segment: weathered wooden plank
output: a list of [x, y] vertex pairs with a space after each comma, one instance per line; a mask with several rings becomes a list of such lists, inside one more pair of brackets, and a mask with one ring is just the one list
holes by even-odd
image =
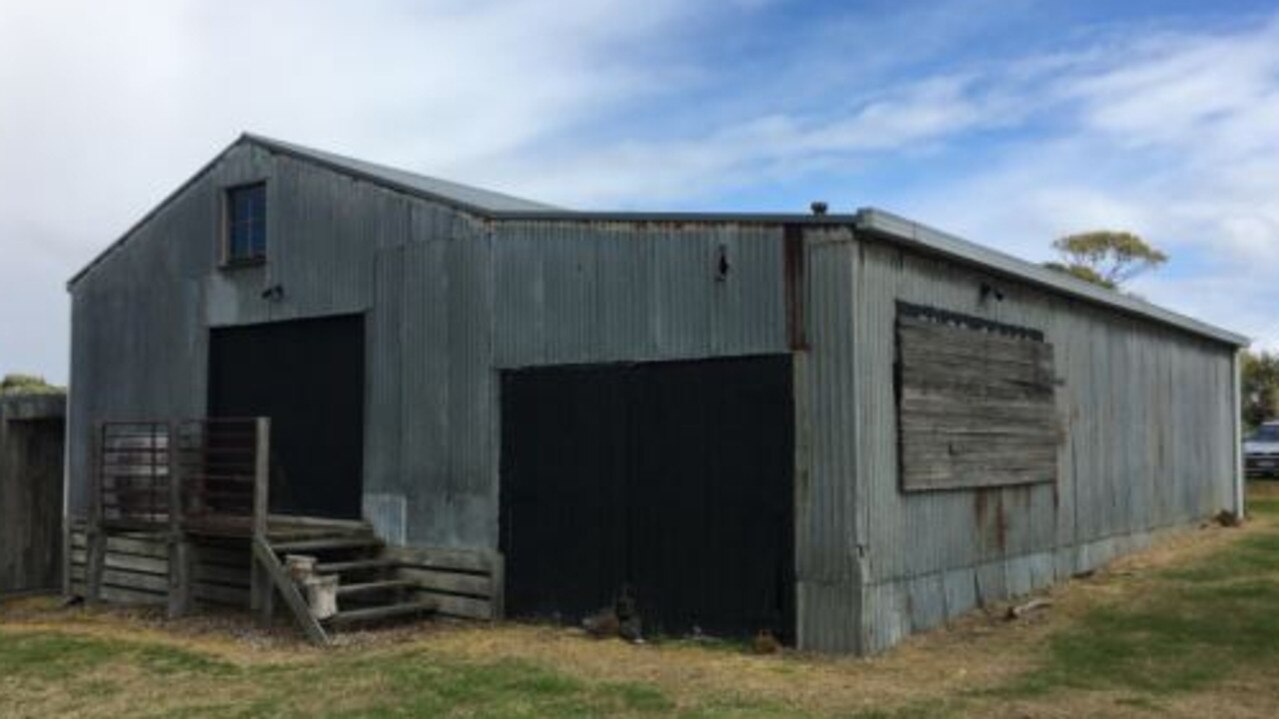
[[424, 598], [415, 602], [372, 607], [364, 609], [342, 611], [326, 620], [326, 623], [336, 627], [365, 622], [381, 621], [387, 619], [428, 613], [436, 611], [438, 605], [432, 598]]
[[427, 570], [411, 567], [401, 567], [398, 573], [400, 577], [418, 582], [421, 587], [448, 593], [468, 595], [487, 598], [492, 595], [492, 581], [488, 576], [433, 570]]
[[[160, 537], [139, 538], [136, 534], [132, 536], [122, 536], [112, 535], [107, 538], [106, 548], [108, 553], [117, 553], [166, 559], [168, 555], [166, 542]], [[72, 549], [79, 549], [86, 548], [87, 544], [83, 534], [77, 536], [73, 532], [72, 539]]]
[[1002, 333], [944, 323], [898, 314], [897, 321], [898, 332], [908, 332], [931, 339], [943, 344], [960, 344], [976, 346], [997, 347], [1012, 350], [1026, 346], [1034, 347], [1048, 345], [1048, 343], [1026, 337], [1019, 337]]
[[99, 598], [106, 602], [124, 605], [162, 605], [166, 603], [166, 595], [162, 593], [155, 593], [105, 584], [99, 588]]
[[[105, 558], [105, 567], [112, 569], [116, 569], [160, 575], [168, 575], [168, 560], [164, 559], [113, 552], [108, 552]], [[71, 553], [73, 566], [84, 566], [88, 560], [87, 551], [82, 549], [73, 549]]]
[[961, 393], [941, 390], [923, 390], [916, 386], [903, 387], [901, 404], [913, 413], [920, 414], [936, 413], [945, 416], [960, 414], [973, 417], [1005, 418], [1015, 420], [1025, 417], [1037, 418], [1055, 416], [1051, 396], [1028, 397], [1023, 399], [992, 397], [968, 396]]
[[169, 570], [168, 580], [169, 592], [167, 608], [167, 614], [169, 618], [183, 617], [190, 613], [194, 603], [192, 590], [194, 557], [189, 539], [183, 535], [175, 534], [169, 546]]
[[247, 564], [241, 568], [231, 568], [219, 565], [197, 563], [194, 567], [193, 575], [196, 582], [212, 582], [227, 585], [246, 587], [250, 586], [251, 566]]
[[[62, 497], [63, 426], [61, 411], [64, 401], [60, 395], [44, 398], [0, 397], [0, 595], [10, 592], [21, 593], [54, 589], [61, 583]], [[40, 419], [32, 423], [25, 419]]]
[[492, 619], [497, 620], [505, 617], [505, 585], [506, 571], [504, 555], [495, 552], [492, 556], [493, 562], [493, 567], [490, 577], [492, 588], [490, 600], [491, 605], [490, 610]]
[[421, 590], [415, 593], [421, 599], [435, 601], [437, 614], [461, 618], [481, 620], [489, 620], [494, 619], [493, 606], [489, 600]]
[[424, 569], [448, 569], [478, 573], [490, 573], [494, 565], [494, 553], [488, 550], [470, 550], [446, 548], [430, 548], [388, 547], [385, 551], [386, 556], [399, 560], [404, 565]]
[[130, 589], [137, 589], [156, 592], [167, 595], [169, 588], [167, 576], [159, 576], [151, 574], [112, 569], [104, 569], [102, 573], [102, 581], [104, 586], [112, 586]]
[[197, 581], [193, 585], [193, 594], [195, 600], [248, 609], [249, 604], [249, 592], [247, 588], [225, 586], [220, 584], [211, 584]]
[[[1011, 361], [1006, 358], [975, 353], [971, 355], [959, 355], [930, 351], [919, 347], [902, 352], [900, 358], [904, 366], [909, 366], [916, 375], [945, 377], [950, 375], [968, 376], [975, 380], [983, 378], [975, 369], [979, 366], [985, 366], [998, 371], [998, 376], [1014, 381], [1041, 383], [1051, 382], [1051, 364], [1041, 360]], [[916, 338], [903, 338], [903, 341], [916, 341]]]
[[283, 597], [309, 640], [316, 644], [327, 645], [329, 641], [327, 634], [311, 614], [309, 607], [298, 591], [297, 587], [280, 564], [275, 553], [262, 537], [258, 535], [252, 542], [255, 564], [268, 574], [271, 582]]
[[1061, 429], [1056, 409], [1052, 346], [1046, 342], [907, 317], [898, 317], [898, 425], [900, 453], [901, 486], [904, 491], [984, 487], [1052, 481], [1056, 476]]
[[[112, 587], [122, 589], [154, 593], [162, 598], [167, 596], [168, 588], [167, 576], [109, 568], [103, 570], [101, 574], [101, 588]], [[72, 583], [84, 586], [88, 569], [83, 566], [72, 566], [71, 571]], [[103, 595], [103, 599], [111, 600]]]

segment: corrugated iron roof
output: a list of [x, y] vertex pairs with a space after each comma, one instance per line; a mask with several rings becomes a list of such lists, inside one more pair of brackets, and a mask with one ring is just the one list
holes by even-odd
[[486, 213], [529, 211], [533, 212], [558, 210], [562, 208], [480, 188], [453, 182], [293, 144], [245, 132], [243, 138], [274, 151], [287, 154], [383, 184]]
[[854, 224], [861, 232], [883, 236], [895, 241], [970, 264], [1044, 288], [1136, 315], [1151, 319], [1237, 346], [1250, 345], [1249, 338], [1180, 314], [1122, 292], [1108, 289], [963, 239], [878, 209], [865, 208], [858, 211]]

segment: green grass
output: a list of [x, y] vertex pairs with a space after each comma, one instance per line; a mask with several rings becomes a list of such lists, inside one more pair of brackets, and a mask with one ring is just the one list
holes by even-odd
[[52, 633], [46, 634], [6, 633], [0, 629], [0, 676], [19, 678], [28, 677], [39, 680], [62, 680], [84, 674], [97, 667], [121, 661], [132, 663], [148, 673], [166, 675], [188, 672], [215, 674], [230, 671], [230, 665], [199, 654], [159, 645], [110, 642], [92, 638]]
[[[587, 681], [521, 661], [504, 660], [484, 664], [447, 659], [424, 652], [404, 652], [375, 656], [335, 656], [294, 664], [237, 666], [198, 653], [153, 644], [114, 642], [53, 632], [18, 632], [0, 629], [0, 715], [6, 714], [5, 687], [57, 686], [59, 692], [70, 697], [108, 697], [138, 688], [129, 685], [139, 674], [175, 692], [154, 708], [135, 707], [138, 716], [213, 717], [370, 717], [466, 716], [519, 717], [668, 716], [676, 712], [676, 704], [657, 688], [639, 683]], [[734, 714], [748, 714], [756, 708], [766, 715], [777, 715], [767, 704], [735, 707]], [[696, 709], [698, 717], [721, 715], [714, 700]], [[183, 686], [207, 689], [185, 701], [182, 695]], [[299, 697], [318, 697], [318, 705], [299, 701]], [[207, 699], [208, 694], [223, 694], [226, 699]], [[225, 691], [207, 691], [211, 686]]]
[[[1038, 696], [1064, 689], [1114, 689], [1138, 693], [1129, 702], [1140, 706], [1150, 698], [1205, 688], [1245, 670], [1279, 663], [1279, 529], [1271, 526], [1265, 532], [1246, 537], [1206, 558], [1155, 574], [1149, 588], [1129, 603], [1099, 607], [1087, 613], [1081, 620], [1050, 638], [1045, 665], [993, 693], [1011, 696]], [[1265, 499], [1250, 503], [1254, 516], [1279, 514], [1279, 500]]]
[[[188, 717], [451, 717], [758, 717], [803, 716], [794, 706], [743, 691], [698, 692], [679, 689], [680, 702], [654, 683], [584, 678], [529, 661], [465, 659], [431, 647], [338, 651], [287, 661], [226, 661], [214, 655], [155, 642], [110, 640], [87, 634], [0, 626], [0, 716]], [[1260, 525], [1206, 558], [1143, 575], [1133, 587], [1121, 588], [1118, 601], [1101, 603], [1048, 637], [1036, 666], [996, 689], [961, 690], [940, 698], [914, 697], [850, 715], [864, 719], [981, 715], [990, 704], [1008, 699], [1066, 705], [1080, 692], [1111, 691], [1119, 705], [1156, 714], [1176, 697], [1215, 686], [1244, 672], [1273, 672], [1279, 665], [1279, 504], [1278, 498], [1252, 501]], [[802, 661], [779, 661], [774, 670], [801, 684], [810, 665]], [[713, 655], [747, 651], [742, 642], [693, 642]]]

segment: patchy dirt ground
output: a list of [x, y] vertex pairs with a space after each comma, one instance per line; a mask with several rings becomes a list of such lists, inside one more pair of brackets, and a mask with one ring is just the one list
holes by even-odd
[[[268, 716], [281, 715], [415, 716], [427, 713], [492, 716], [583, 715], [795, 715], [1076, 717], [1082, 716], [1279, 716], [1279, 647], [1266, 648], [1279, 631], [1278, 606], [1267, 602], [1279, 591], [1279, 482], [1251, 490], [1263, 509], [1243, 529], [1208, 525], [1169, 538], [1148, 551], [1125, 558], [1086, 579], [1073, 580], [1040, 595], [1050, 605], [1009, 621], [1006, 604], [973, 613], [941, 629], [912, 637], [890, 652], [868, 659], [822, 657], [793, 652], [759, 657], [742, 645], [671, 641], [638, 646], [590, 639], [577, 630], [521, 624], [480, 625], [434, 622], [396, 630], [345, 635], [341, 646], [327, 651], [307, 646], [286, 626], [260, 631], [243, 615], [229, 614], [168, 621], [151, 612], [65, 608], [49, 597], [14, 600], [0, 605], [0, 669], [17, 668], [0, 680], [0, 716], [127, 716], [163, 714]], [[89, 657], [63, 671], [27, 672], [23, 651], [59, 666], [56, 641], [84, 640], [61, 653]], [[310, 692], [307, 701], [294, 701], [294, 690]], [[6, 668], [6, 645], [17, 648]], [[1221, 613], [1221, 632], [1211, 627]]]

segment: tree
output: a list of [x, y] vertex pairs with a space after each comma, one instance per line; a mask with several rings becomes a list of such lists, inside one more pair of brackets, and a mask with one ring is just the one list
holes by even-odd
[[1245, 351], [1243, 355], [1241, 385], [1243, 421], [1247, 427], [1252, 428], [1267, 420], [1279, 418], [1279, 352], [1272, 353], [1264, 351], [1255, 352]]
[[1167, 255], [1154, 247], [1137, 235], [1128, 232], [1101, 230], [1061, 237], [1051, 244], [1061, 257], [1061, 262], [1046, 262], [1044, 266], [1111, 289], [1117, 289], [1126, 282], [1143, 272], [1156, 268], [1168, 260]]
[[0, 395], [9, 394], [47, 393], [61, 391], [62, 388], [47, 383], [43, 377], [25, 374], [13, 373], [4, 375], [0, 382]]

